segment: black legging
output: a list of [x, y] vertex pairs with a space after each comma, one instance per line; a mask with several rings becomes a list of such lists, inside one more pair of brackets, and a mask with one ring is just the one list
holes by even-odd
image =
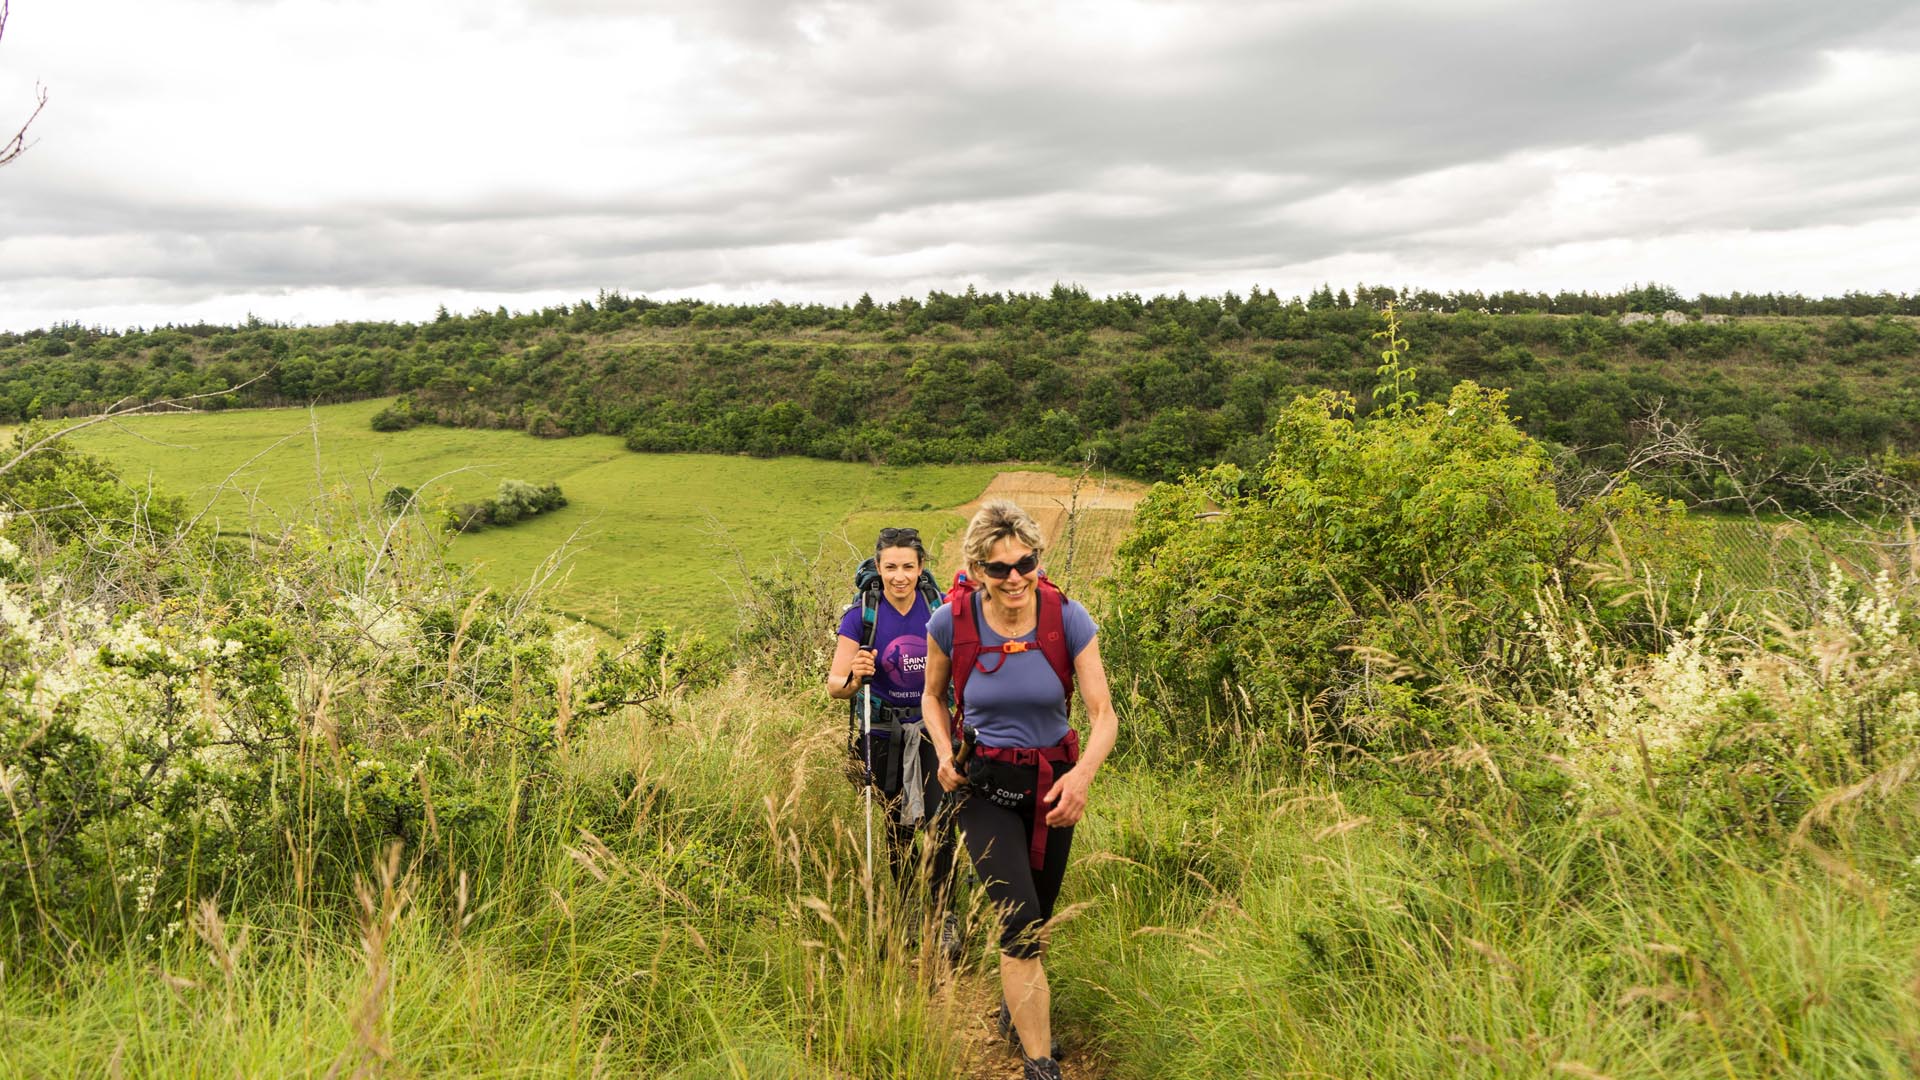
[[923, 739], [919, 747], [923, 777], [924, 820], [915, 825], [903, 825], [898, 820], [898, 812], [905, 799], [894, 799], [887, 809], [887, 848], [891, 872], [902, 902], [909, 897], [918, 878], [919, 856], [915, 842], [916, 835], [926, 831], [935, 846], [929, 860], [927, 879], [931, 908], [943, 912], [951, 899], [950, 886], [955, 857], [955, 819], [952, 797], [947, 796], [938, 779], [938, 759], [931, 742]]
[[1009, 810], [963, 790], [958, 815], [960, 829], [977, 874], [1002, 917], [1001, 952], [1021, 960], [1041, 955], [1040, 930], [1052, 916], [1066, 868], [1074, 827], [1049, 828], [1043, 868], [1034, 871], [1028, 859], [1034, 812], [1045, 813], [1045, 806], [1033, 811]]

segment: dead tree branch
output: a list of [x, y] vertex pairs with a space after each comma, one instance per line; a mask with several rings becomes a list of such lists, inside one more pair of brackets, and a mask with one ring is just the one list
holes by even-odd
[[190, 403], [234, 393], [267, 376], [274, 369], [270, 368], [251, 378], [231, 387], [175, 398], [158, 400], [138, 405], [129, 405], [130, 398], [123, 398], [115, 402], [100, 414], [50, 433], [16, 452], [13, 457], [0, 464], [0, 477], [5, 475], [35, 453], [75, 432], [97, 424], [111, 422], [130, 416], [169, 412], [193, 411], [187, 407]]
[[[48, 102], [48, 93], [45, 87], [36, 83], [35, 90], [35, 106], [25, 121], [11, 138], [4, 143], [0, 143], [0, 167], [7, 165], [23, 154], [28, 146], [27, 139], [28, 131]], [[9, 10], [8, 0], [0, 0], [0, 38], [4, 37]]]

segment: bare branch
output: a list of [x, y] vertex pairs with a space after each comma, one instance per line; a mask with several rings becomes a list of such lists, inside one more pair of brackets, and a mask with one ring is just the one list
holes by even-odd
[[[48, 102], [48, 92], [44, 86], [35, 84], [35, 107], [26, 120], [12, 137], [4, 143], [0, 143], [0, 167], [7, 165], [23, 154], [29, 145], [26, 140], [29, 128]], [[9, 12], [8, 0], [0, 0], [0, 37], [4, 37], [5, 28]]]
[[192, 402], [234, 393], [271, 374], [274, 368], [270, 367], [256, 376], [236, 385], [217, 390], [176, 398], [164, 399], [137, 406], [125, 407], [130, 398], [122, 398], [100, 414], [54, 432], [19, 451], [11, 459], [0, 465], [0, 477], [5, 475], [35, 453], [57, 442], [68, 435], [96, 424], [111, 422], [129, 416], [169, 412], [193, 411], [186, 406]]
[[212, 512], [220, 494], [233, 483], [237, 477], [248, 469], [256, 462], [276, 450], [296, 436], [290, 433], [275, 441], [237, 466], [215, 485], [204, 506], [190, 521], [184, 531], [190, 531], [198, 526], [208, 513]]
[[[444, 479], [466, 471], [484, 467], [476, 464], [470, 464], [442, 472], [422, 483], [410, 494], [401, 508], [393, 514], [381, 536], [380, 543], [363, 577], [362, 592], [369, 590], [382, 562], [389, 550], [394, 530], [419, 503], [421, 493], [428, 487]], [[571, 543], [573, 538], [569, 536], [567, 543]]]

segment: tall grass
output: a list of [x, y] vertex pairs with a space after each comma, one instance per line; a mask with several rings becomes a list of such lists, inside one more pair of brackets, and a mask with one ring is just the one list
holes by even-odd
[[1178, 836], [1165, 836], [1163, 785], [1135, 776], [1105, 784], [1099, 844], [1109, 856], [1081, 869], [1080, 893], [1105, 901], [1076, 925], [1059, 960], [1073, 1026], [1098, 1033], [1125, 1077], [1529, 1075], [1719, 1077], [1909, 1075], [1920, 1062], [1920, 927], [1904, 838], [1914, 825], [1911, 805], [1889, 808], [1847, 831], [1844, 869], [1735, 838], [1699, 837], [1631, 791], [1612, 793], [1601, 810], [1552, 824], [1427, 820], [1363, 790], [1207, 784]]
[[73, 949], [47, 978], [10, 980], [0, 1026], [0, 1072], [10, 1075], [645, 1075], [686, 1076], [957, 1075], [962, 1057], [954, 997], [934, 989], [946, 974], [896, 908], [884, 880], [871, 889], [858, 844], [858, 809], [837, 773], [838, 735], [795, 697], [765, 694], [743, 678], [712, 699], [679, 703], [652, 719], [637, 714], [575, 743], [552, 764], [557, 777], [504, 793], [513, 813], [489, 829], [462, 837], [455, 856], [394, 844], [357, 871], [351, 896], [304, 893], [296, 884], [235, 882], [193, 905], [188, 927], [163, 939]]
[[[1444, 672], [1469, 742], [1390, 757], [1260, 735], [1278, 722], [1253, 712], [1209, 719], [1243, 735], [1244, 752], [1184, 760], [1123, 751], [1095, 783], [1049, 955], [1057, 1029], [1073, 1076], [1882, 1077], [1920, 1072], [1920, 822], [1906, 685], [1920, 575], [1895, 567], [1878, 583], [1848, 582], [1831, 624], [1752, 621], [1668, 630], [1717, 643], [1683, 658], [1699, 700], [1680, 701], [1671, 657], [1595, 651], [1623, 742], [1601, 743], [1591, 699], [1474, 684], [1468, 665], [1447, 666], [1440, 626], [1426, 670]], [[861, 802], [844, 779], [841, 711], [816, 691], [841, 593], [837, 566], [799, 564], [749, 577], [735, 665], [715, 686], [689, 690], [663, 678], [645, 702], [596, 714], [570, 697], [571, 722], [516, 735], [554, 704], [532, 702], [534, 624], [486, 638], [469, 588], [404, 547], [404, 587], [458, 617], [453, 646], [406, 643], [438, 666], [420, 715], [382, 713], [382, 666], [366, 652], [313, 648], [288, 674], [312, 737], [278, 779], [286, 815], [274, 848], [230, 864], [205, 854], [190, 885], [144, 913], [114, 876], [141, 838], [115, 835], [82, 915], [18, 904], [0, 984], [0, 1076], [365, 1076], [960, 1077], [1007, 1073], [1013, 1060], [992, 1044], [991, 916], [968, 891], [969, 956], [946, 968], [918, 915], [864, 859]], [[366, 558], [391, 540], [343, 508], [321, 544], [293, 540], [247, 553], [314, 591], [280, 607], [175, 566], [167, 603], [261, 608], [292, 619], [375, 575]], [[399, 781], [361, 763], [363, 753], [402, 763], [421, 737], [437, 743], [448, 762]], [[1182, 705], [1117, 670], [1124, 722]], [[1847, 758], [1851, 727], [1833, 744], [1835, 712], [1874, 724], [1873, 755]], [[1706, 717], [1667, 745], [1646, 721], [1684, 706]], [[1903, 636], [1873, 638], [1886, 610], [1902, 615]], [[482, 703], [512, 723], [474, 726], [468, 708]], [[1825, 731], [1817, 769], [1794, 748]], [[224, 836], [203, 807], [186, 826]]]

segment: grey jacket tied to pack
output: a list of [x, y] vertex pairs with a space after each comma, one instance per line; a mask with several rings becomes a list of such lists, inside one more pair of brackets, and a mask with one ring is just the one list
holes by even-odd
[[903, 805], [898, 818], [901, 825], [915, 825], [926, 817], [924, 800], [924, 776], [919, 749], [926, 736], [924, 721], [900, 724]]

